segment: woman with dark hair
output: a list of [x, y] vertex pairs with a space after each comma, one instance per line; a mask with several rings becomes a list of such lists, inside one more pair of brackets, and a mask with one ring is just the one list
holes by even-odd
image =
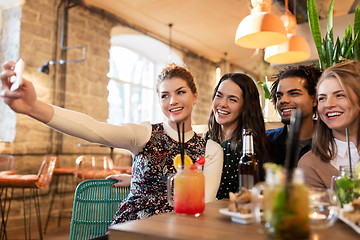
[[260, 179], [263, 179], [264, 175], [262, 168], [264, 162], [272, 161], [272, 157], [269, 150], [270, 143], [265, 133], [265, 126], [260, 103], [258, 90], [253, 80], [245, 74], [239, 73], [230, 73], [224, 75], [220, 80], [214, 90], [212, 104], [212, 109], [208, 123], [209, 129], [206, 137], [222, 145], [224, 153], [224, 160], [221, 181], [217, 195], [217, 199], [228, 198], [230, 192], [237, 192], [239, 187], [238, 165], [242, 152], [242, 135], [243, 129], [252, 129], [255, 154], [258, 161]]
[[349, 166], [348, 146], [346, 139], [346, 129], [348, 129], [348, 133], [350, 144], [350, 153], [353, 167], [359, 162], [360, 135], [360, 63], [356, 61], [346, 61], [332, 66], [325, 70], [321, 76], [317, 85], [317, 108], [319, 119], [318, 119], [312, 143], [312, 150], [303, 156], [300, 160], [298, 166], [304, 170], [306, 184], [311, 187], [329, 188], [332, 176], [338, 175], [340, 166]]

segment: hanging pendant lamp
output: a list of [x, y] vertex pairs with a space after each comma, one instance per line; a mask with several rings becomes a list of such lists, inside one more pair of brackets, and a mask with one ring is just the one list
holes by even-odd
[[268, 46], [278, 44], [287, 41], [286, 30], [282, 21], [279, 17], [275, 15], [270, 13], [271, 5], [272, 0], [250, 0], [253, 7], [251, 14], [244, 18], [240, 23], [237, 29], [235, 40], [235, 43], [240, 46], [246, 48], [250, 48], [254, 49], [259, 48], [264, 48]]
[[277, 45], [270, 46], [265, 48], [264, 60], [270, 63], [279, 64], [289, 64], [306, 61], [310, 56], [310, 49], [308, 44], [304, 38], [295, 34], [297, 26], [296, 19], [294, 15], [289, 11], [288, 6], [288, 1], [286, 0], [285, 3], [285, 14], [281, 18], [288, 33], [287, 36], [287, 41]]
[[173, 23], [169, 23], [168, 25], [169, 29], [169, 49], [168, 62], [171, 63], [173, 62], [173, 48], [172, 35], [172, 31]]

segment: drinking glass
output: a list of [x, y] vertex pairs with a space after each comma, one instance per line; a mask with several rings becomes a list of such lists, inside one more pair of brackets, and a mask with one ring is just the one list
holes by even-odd
[[[340, 175], [338, 176], [333, 176], [331, 180], [331, 185], [330, 189], [337, 193], [337, 196], [341, 205], [342, 208], [344, 204], [350, 203], [353, 200], [360, 196], [360, 180], [355, 178], [352, 178], [349, 173], [349, 170], [347, 166], [340, 166]], [[354, 173], [351, 175], [355, 176]]]
[[323, 229], [332, 226], [337, 219], [339, 213], [340, 207], [340, 203], [336, 194], [337, 193], [330, 189], [316, 188], [309, 188], [309, 212], [310, 224], [311, 228], [316, 229]]
[[[194, 215], [200, 215], [204, 211], [205, 207], [205, 181], [204, 176], [200, 170], [196, 168], [188, 167], [181, 169], [181, 167], [178, 167], [177, 173], [172, 176], [168, 177], [168, 200], [171, 206], [173, 206], [176, 213], [182, 213]], [[174, 190], [172, 195], [172, 189]]]
[[303, 182], [303, 175], [301, 169], [296, 169], [291, 183], [285, 184], [284, 182], [285, 173], [280, 171], [274, 172], [270, 169], [267, 169], [266, 174], [266, 183], [264, 184], [257, 185], [252, 191], [258, 194], [262, 191], [262, 201], [257, 201], [257, 206], [254, 211], [255, 215], [255, 219], [258, 224], [260, 219], [261, 220], [259, 211], [262, 204], [264, 225], [263, 229], [271, 239], [306, 239], [309, 235], [310, 230], [309, 217], [308, 189]]

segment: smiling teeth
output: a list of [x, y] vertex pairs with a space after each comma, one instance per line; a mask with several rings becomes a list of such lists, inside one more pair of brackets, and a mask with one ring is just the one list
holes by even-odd
[[285, 109], [281, 111], [284, 112], [289, 112], [295, 109]]
[[223, 110], [218, 110], [218, 113], [224, 115], [228, 115], [229, 113], [230, 112], [222, 111]]
[[184, 108], [174, 108], [176, 109], [171, 109], [170, 112], [176, 112], [182, 110]]
[[342, 114], [343, 113], [336, 112], [332, 112], [334, 113], [328, 113], [327, 116], [330, 117], [338, 116]]

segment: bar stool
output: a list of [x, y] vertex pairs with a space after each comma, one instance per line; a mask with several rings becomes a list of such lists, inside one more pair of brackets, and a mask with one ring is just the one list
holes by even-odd
[[[14, 174], [14, 163], [15, 161], [13, 156], [11, 155], [0, 155], [0, 176], [5, 175], [10, 175]], [[6, 225], [4, 220], [5, 218], [6, 201], [2, 201], [0, 202], [0, 206], [1, 220], [2, 218], [0, 230], [1, 236], [0, 234], [0, 239], [7, 239], [5, 228]], [[2, 197], [3, 193], [7, 195], [7, 191], [3, 188], [1, 188], [0, 191], [0, 199], [2, 199]]]
[[120, 172], [113, 169], [114, 167], [113, 161], [110, 157], [102, 155], [81, 155], [75, 160], [76, 166], [75, 175], [75, 179], [79, 180], [77, 181], [82, 181], [90, 179], [103, 179], [110, 175], [120, 173]]
[[[76, 186], [76, 182], [74, 181], [75, 167], [64, 167], [60, 165], [60, 161], [57, 161], [56, 164], [53, 174], [54, 178], [54, 181], [50, 184], [55, 186], [55, 188], [52, 192], [51, 201], [50, 199], [50, 204], [46, 221], [44, 228], [44, 234], [46, 234], [47, 229], [51, 214], [53, 205], [56, 195], [59, 195], [60, 199], [61, 205], [58, 217], [58, 226], [60, 227], [61, 220], [64, 207], [65, 199], [65, 195], [70, 192], [74, 194]], [[69, 178], [72, 182], [71, 185], [73, 189], [70, 190], [72, 191], [67, 192], [67, 181]]]
[[[40, 239], [43, 239], [41, 228], [41, 220], [39, 198], [38, 194], [38, 190], [48, 187], [51, 181], [57, 158], [56, 156], [52, 155], [46, 155], [44, 159], [37, 175], [33, 174], [24, 175], [20, 175], [16, 174], [10, 175], [5, 174], [0, 176], [0, 188], [5, 188], [5, 193], [3, 199], [0, 200], [4, 203], [4, 215], [2, 216], [3, 228], [0, 237], [6, 239], [6, 228], [7, 218], [9, 214], [14, 188], [18, 188], [23, 189], [23, 199], [24, 217], [25, 239], [27, 239], [27, 224], [25, 206], [25, 189], [30, 189], [29, 210], [29, 224], [28, 228], [29, 234], [29, 239], [31, 239], [30, 222], [31, 224], [31, 200], [33, 197], [37, 219], [39, 234]], [[6, 190], [11, 189], [9, 197]]]
[[15, 161], [13, 156], [11, 155], [5, 155], [1, 154], [0, 157], [0, 171], [13, 171], [14, 169], [14, 165]]
[[132, 170], [132, 155], [130, 154], [121, 154], [115, 159], [114, 164], [113, 170], [115, 170], [121, 173], [124, 173], [131, 174]]

